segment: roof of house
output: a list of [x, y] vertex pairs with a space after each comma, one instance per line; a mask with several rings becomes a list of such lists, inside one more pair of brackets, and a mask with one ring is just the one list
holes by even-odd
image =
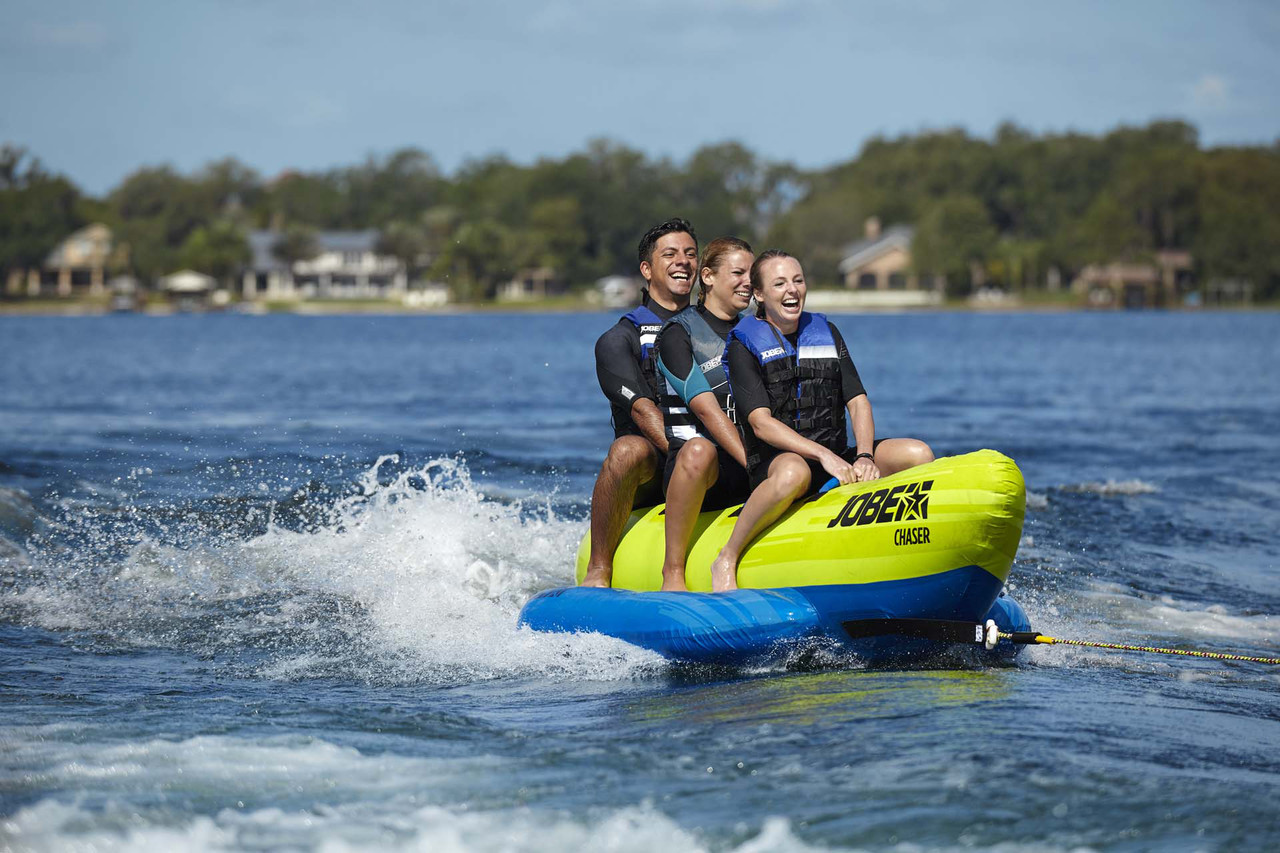
[[910, 225], [896, 225], [885, 229], [877, 238], [865, 239], [852, 243], [845, 248], [839, 270], [844, 273], [868, 263], [890, 250], [899, 248], [909, 250], [916, 228]]
[[105, 264], [112, 248], [112, 233], [109, 227], [101, 223], [93, 223], [72, 233], [62, 240], [47, 256], [44, 265], [48, 268], [55, 268], [81, 266], [99, 266]]
[[[322, 252], [374, 252], [380, 233], [372, 228], [358, 231], [319, 231], [315, 233], [316, 246]], [[255, 230], [248, 233], [248, 241], [252, 253], [251, 268], [258, 270], [280, 270], [285, 268], [286, 264], [274, 255], [273, 248], [283, 235], [281, 231]]]
[[177, 272], [159, 278], [159, 284], [162, 289], [177, 293], [195, 293], [213, 289], [216, 285], [216, 280], [211, 276], [188, 269], [184, 269]]

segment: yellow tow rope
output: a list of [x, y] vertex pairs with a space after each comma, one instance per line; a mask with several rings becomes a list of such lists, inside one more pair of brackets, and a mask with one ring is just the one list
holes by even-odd
[[1247, 656], [1234, 654], [1200, 651], [1085, 641], [1055, 638], [1030, 632], [1019, 632], [1013, 633], [1000, 631], [997, 635], [1002, 639], [1006, 639], [1022, 644], [1055, 644], [1162, 654], [1218, 660], [1240, 661], [1276, 665], [1280, 665], [1280, 658]]

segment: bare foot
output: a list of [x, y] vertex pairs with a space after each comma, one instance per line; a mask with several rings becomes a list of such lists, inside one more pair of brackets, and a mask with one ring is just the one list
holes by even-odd
[[586, 587], [607, 588], [611, 587], [611, 570], [600, 568], [589, 568], [580, 586]]
[[736, 579], [736, 562], [725, 556], [722, 551], [711, 565], [712, 585], [713, 592], [733, 591], [739, 588]]

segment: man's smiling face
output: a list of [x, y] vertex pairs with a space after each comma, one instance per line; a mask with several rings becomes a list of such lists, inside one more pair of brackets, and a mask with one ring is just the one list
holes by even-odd
[[661, 301], [686, 304], [693, 284], [694, 276], [698, 264], [697, 247], [693, 238], [688, 232], [673, 232], [660, 237], [654, 247], [648, 262], [641, 264], [641, 273], [649, 284], [650, 292]]

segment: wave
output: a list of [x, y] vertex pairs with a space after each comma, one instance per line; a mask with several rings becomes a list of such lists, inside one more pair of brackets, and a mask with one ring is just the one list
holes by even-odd
[[[1006, 585], [1029, 613], [1034, 631], [1062, 639], [1144, 646], [1156, 646], [1273, 657], [1280, 655], [1280, 622], [1273, 615], [1235, 612], [1219, 604], [1203, 604], [1178, 599], [1167, 595], [1144, 595], [1125, 585], [1091, 579], [1082, 585], [1057, 586], [1041, 583], [1034, 588], [1024, 583]], [[1025, 659], [1038, 665], [1073, 667], [1131, 667], [1139, 662], [1151, 666], [1171, 666], [1188, 671], [1195, 668], [1187, 659], [1137, 652], [1057, 645], [1032, 645], [1024, 650]], [[1246, 669], [1239, 672], [1240, 677], [1252, 680], [1280, 677], [1262, 670]]]
[[1081, 594], [1082, 603], [1105, 621], [1128, 633], [1135, 631], [1146, 637], [1172, 637], [1182, 641], [1219, 638], [1274, 645], [1280, 642], [1280, 621], [1269, 614], [1244, 614], [1232, 613], [1222, 605], [1200, 605], [1180, 600], [1168, 595], [1141, 595], [1120, 584], [1093, 582]]
[[191, 526], [180, 519], [146, 535], [108, 514], [67, 514], [78, 526], [61, 543], [46, 539], [29, 548], [30, 568], [0, 588], [0, 616], [50, 629], [85, 631], [106, 644], [194, 649], [233, 662], [260, 677], [282, 679], [342, 676], [383, 683], [443, 683], [519, 675], [598, 679], [632, 678], [662, 666], [659, 656], [599, 635], [544, 635], [515, 627], [520, 606], [538, 590], [571, 584], [576, 550], [585, 522], [557, 518], [549, 503], [539, 506], [493, 500], [474, 486], [463, 459], [436, 459], [418, 468], [387, 474], [397, 457], [385, 456], [361, 475], [352, 494], [319, 497], [305, 529], [289, 529], [272, 521], [259, 536], [233, 536], [214, 519], [203, 520], [208, 535], [188, 545], [163, 531]]
[[810, 846], [794, 835], [787, 819], [778, 817], [764, 819], [759, 832], [739, 845], [710, 845], [647, 804], [615, 810], [598, 817], [582, 818], [525, 808], [490, 813], [423, 805], [392, 814], [379, 813], [365, 804], [345, 804], [316, 811], [305, 809], [224, 809], [211, 816], [189, 817], [173, 823], [135, 818], [130, 826], [120, 826], [80, 807], [47, 800], [21, 810], [7, 824], [23, 850], [166, 851], [197, 853], [235, 849], [270, 849], [284, 844], [289, 849], [330, 853], [370, 850], [475, 853], [518, 851], [608, 850], [623, 853], [662, 850], [677, 853], [704, 853], [711, 850], [742, 853], [801, 853], [832, 848]]
[[[301, 734], [252, 739], [227, 735], [206, 735], [179, 740], [154, 739], [105, 745], [65, 725], [16, 727], [7, 731], [12, 765], [24, 767], [26, 781], [80, 792], [71, 803], [53, 796], [13, 811], [0, 826], [13, 850], [191, 851], [288, 848], [302, 850], [559, 851], [569, 849], [627, 851], [705, 851], [709, 845], [647, 802], [578, 816], [514, 804], [476, 807], [491, 776], [520, 769], [509, 760], [486, 755], [451, 758], [370, 753]], [[814, 850], [796, 837], [785, 818], [765, 817], [752, 837], [726, 850], [795, 852]], [[159, 789], [169, 793], [162, 800], [148, 794]]]
[[34, 505], [29, 495], [23, 490], [0, 486], [0, 534], [5, 532], [15, 536], [29, 535], [34, 529], [38, 516]]
[[1160, 491], [1156, 485], [1138, 479], [1120, 481], [1114, 480], [1108, 480], [1104, 482], [1087, 482], [1062, 486], [1058, 488], [1064, 492], [1089, 493], [1105, 496], [1131, 496], [1156, 493]]

